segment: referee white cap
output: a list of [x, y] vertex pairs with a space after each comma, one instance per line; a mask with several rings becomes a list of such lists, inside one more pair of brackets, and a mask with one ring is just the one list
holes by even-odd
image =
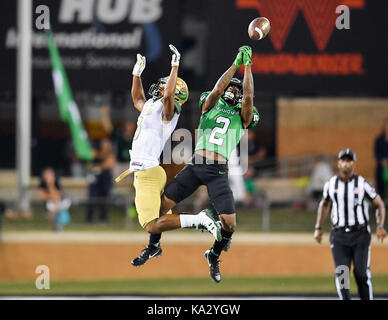
[[340, 151], [338, 155], [338, 159], [341, 159], [346, 156], [347, 157], [349, 157], [352, 161], [356, 161], [357, 160], [355, 152], [354, 153], [351, 149], [347, 148], [348, 149], [344, 149]]

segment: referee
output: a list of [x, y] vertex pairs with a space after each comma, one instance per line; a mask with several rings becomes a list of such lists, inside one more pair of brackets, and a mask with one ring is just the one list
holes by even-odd
[[322, 239], [322, 225], [331, 207], [331, 220], [332, 228], [330, 239], [332, 253], [336, 269], [335, 276], [335, 283], [340, 300], [350, 300], [349, 279], [349, 273], [344, 270], [350, 271], [351, 262], [353, 261], [354, 268], [353, 272], [356, 280], [359, 295], [361, 300], [373, 300], [370, 266], [370, 256], [371, 234], [369, 222], [369, 205], [367, 199], [377, 208], [376, 215], [376, 238], [382, 242], [386, 235], [384, 227], [385, 211], [384, 203], [376, 192], [373, 186], [362, 177], [354, 174], [356, 155], [351, 149], [343, 149], [338, 156], [338, 165], [339, 175], [334, 176], [327, 181], [324, 187], [323, 196], [318, 208], [314, 237], [319, 244]]

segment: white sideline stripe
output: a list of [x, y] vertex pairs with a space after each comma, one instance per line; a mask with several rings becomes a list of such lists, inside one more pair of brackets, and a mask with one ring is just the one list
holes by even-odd
[[[17, 232], [6, 231], [2, 233], [2, 243], [120, 243], [127, 244], [148, 242], [148, 234], [142, 231], [128, 232], [108, 232], [98, 231], [94, 232], [88, 231], [80, 232], [66, 231], [59, 233], [49, 231]], [[256, 245], [258, 244], [269, 245], [304, 245], [319, 246], [313, 238], [313, 233], [274, 233], [252, 232], [240, 232], [236, 231], [232, 238], [233, 244]], [[213, 236], [207, 232], [200, 232], [196, 230], [190, 230], [188, 231], [179, 231], [163, 233], [162, 238], [163, 243], [180, 244], [191, 244], [208, 243], [214, 240]], [[384, 247], [388, 246], [388, 241], [382, 244], [373, 237], [372, 244], [378, 247]], [[323, 245], [329, 245], [329, 234], [325, 233], [322, 242]]]
[[[34, 232], [3, 232], [2, 237], [3, 243], [123, 243], [127, 244], [132, 243], [143, 243], [149, 240], [147, 232], [66, 232], [56, 233], [48, 231], [40, 232]], [[254, 244], [290, 245], [294, 244], [317, 245], [311, 233], [300, 233], [296, 234], [282, 233], [242, 233], [236, 232], [233, 236], [233, 244], [256, 245]], [[163, 243], [188, 243], [192, 244], [203, 243], [208, 243], [214, 239], [210, 233], [204, 232], [193, 231], [163, 233], [162, 238]], [[328, 237], [322, 241], [324, 244], [328, 244]]]

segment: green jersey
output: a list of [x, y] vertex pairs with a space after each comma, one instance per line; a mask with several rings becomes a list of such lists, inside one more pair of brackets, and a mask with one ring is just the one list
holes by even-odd
[[[245, 132], [244, 129], [241, 117], [241, 103], [234, 106], [230, 105], [221, 97], [215, 105], [215, 106], [201, 116], [197, 132], [197, 141], [195, 151], [202, 150], [212, 151], [223, 156], [228, 160], [233, 149], [237, 146]], [[253, 128], [259, 122], [259, 114], [256, 108], [254, 107], [253, 119], [248, 128]], [[199, 107], [202, 108], [202, 105], [206, 98], [210, 93], [210, 90], [201, 94], [199, 103]]]

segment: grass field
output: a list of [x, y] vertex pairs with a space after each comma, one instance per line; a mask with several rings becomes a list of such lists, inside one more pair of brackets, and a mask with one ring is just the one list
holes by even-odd
[[[128, 218], [123, 208], [116, 207], [112, 207], [109, 218], [109, 223], [101, 225], [97, 222], [91, 225], [84, 223], [85, 208], [81, 206], [74, 206], [71, 211], [71, 223], [66, 228], [66, 230], [77, 231], [123, 231], [127, 230], [138, 231], [142, 230], [138, 223], [137, 219]], [[271, 209], [270, 222], [270, 231], [283, 232], [292, 232], [313, 231], [316, 217], [316, 213], [311, 211], [296, 211], [291, 209], [276, 208]], [[46, 217], [42, 206], [34, 206], [34, 214], [33, 219], [29, 220], [21, 218], [11, 219], [3, 217], [3, 231], [41, 231], [50, 230], [51, 227]], [[257, 209], [240, 208], [237, 213], [238, 230], [242, 231], [262, 231], [262, 211]], [[330, 229], [328, 221], [325, 225], [326, 231]]]
[[[273, 294], [326, 294], [335, 295], [336, 291], [334, 286], [333, 277], [320, 275], [318, 276], [292, 276], [258, 277], [243, 276], [239, 277], [224, 277], [221, 283], [217, 284], [213, 283], [208, 277], [204, 278], [196, 278], [184, 279], [176, 278], [162, 279], [128, 280], [81, 281], [51, 282], [49, 290], [36, 290], [34, 282], [14, 282], [0, 283], [0, 295], [114, 295], [118, 294], [125, 295], [214, 295]], [[388, 294], [388, 275], [377, 275], [372, 275], [372, 281], [374, 294]], [[352, 293], [356, 294], [356, 285], [352, 276], [350, 287]]]
[[[87, 224], [84, 222], [85, 208], [81, 206], [71, 208], [71, 223], [66, 228], [66, 230], [73, 231], [143, 231], [136, 219], [132, 219], [126, 216], [124, 209], [116, 207], [111, 208], [108, 224], [100, 224], [97, 222], [93, 224]], [[288, 208], [272, 208], [270, 216], [270, 231], [277, 232], [313, 232], [316, 219], [316, 213], [312, 211], [299, 211]], [[2, 231], [49, 231], [51, 227], [46, 217], [42, 206], [35, 206], [33, 219], [29, 220], [21, 218], [11, 219], [4, 217]], [[239, 231], [254, 231], [252, 232], [262, 231], [262, 210], [247, 208], [242, 208], [237, 211], [237, 222]], [[329, 221], [326, 221], [323, 228], [326, 232], [330, 230], [330, 226]], [[371, 227], [374, 232], [375, 226], [375, 220], [372, 216], [371, 223]]]

